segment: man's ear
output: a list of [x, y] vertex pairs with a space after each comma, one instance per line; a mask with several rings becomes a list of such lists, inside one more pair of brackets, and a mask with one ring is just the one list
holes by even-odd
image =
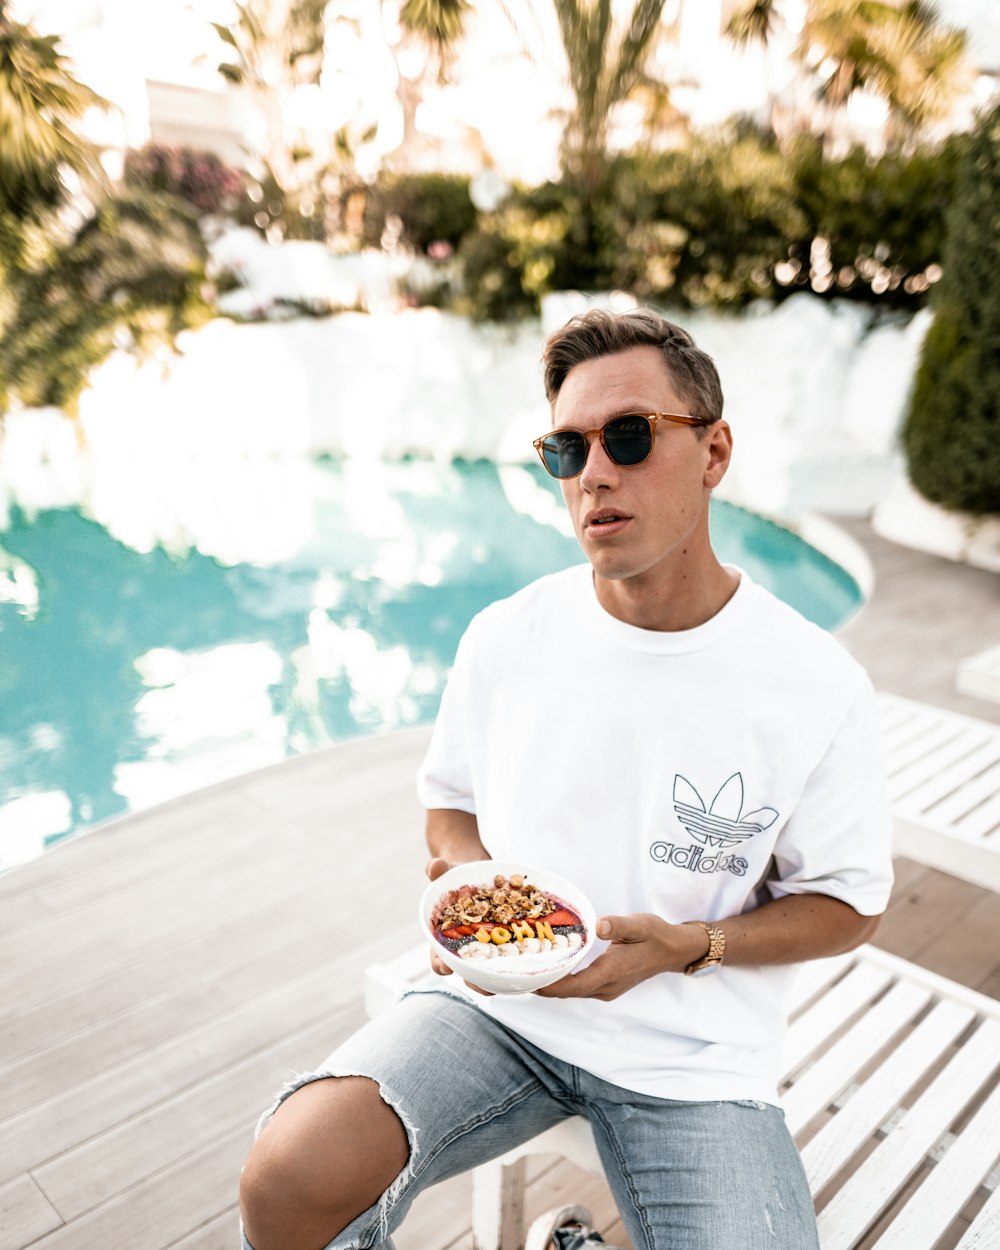
[[733, 443], [731, 429], [727, 421], [720, 420], [707, 427], [707, 432], [703, 440], [703, 446], [706, 456], [704, 483], [709, 490], [719, 485], [727, 470], [731, 459]]

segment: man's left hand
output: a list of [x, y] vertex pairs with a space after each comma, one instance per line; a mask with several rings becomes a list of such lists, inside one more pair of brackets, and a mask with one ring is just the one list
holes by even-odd
[[559, 998], [588, 997], [610, 1002], [647, 979], [665, 971], [680, 971], [704, 952], [696, 948], [700, 938], [682, 926], [669, 924], [653, 914], [636, 913], [624, 916], [601, 917], [597, 925], [597, 937], [610, 941], [610, 946], [592, 963], [580, 972], [569, 974], [553, 984], [535, 992], [540, 996]]

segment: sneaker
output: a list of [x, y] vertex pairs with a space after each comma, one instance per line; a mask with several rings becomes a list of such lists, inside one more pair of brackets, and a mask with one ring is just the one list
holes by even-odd
[[542, 1214], [531, 1224], [525, 1237], [524, 1250], [587, 1250], [591, 1247], [599, 1247], [603, 1250], [617, 1250], [607, 1245], [599, 1232], [593, 1228], [591, 1214], [586, 1208], [576, 1205], [567, 1205]]

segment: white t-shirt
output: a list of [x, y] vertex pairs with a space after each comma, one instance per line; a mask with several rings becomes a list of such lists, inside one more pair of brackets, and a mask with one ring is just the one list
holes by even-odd
[[[807, 893], [831, 894], [867, 916], [884, 910], [891, 885], [891, 825], [884, 788], [875, 696], [867, 676], [837, 641], [741, 573], [740, 587], [721, 611], [698, 628], [677, 632], [646, 631], [616, 620], [597, 603], [589, 564], [544, 577], [476, 615], [460, 644], [417, 786], [427, 808], [456, 808], [476, 814], [481, 838], [492, 857], [552, 869], [585, 890], [599, 915], [654, 913], [671, 922], [723, 919], [752, 909], [768, 898]], [[774, 1103], [785, 1014], [783, 1001], [797, 967], [724, 967], [704, 977], [664, 972], [612, 1001], [548, 999], [534, 995], [475, 999], [480, 1007], [542, 1049], [624, 1088], [680, 1100], [753, 1099]]]

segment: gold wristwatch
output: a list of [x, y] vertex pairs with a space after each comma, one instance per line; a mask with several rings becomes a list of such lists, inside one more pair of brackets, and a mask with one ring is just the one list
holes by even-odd
[[704, 929], [709, 938], [709, 949], [704, 956], [688, 965], [684, 970], [685, 975], [703, 975], [714, 971], [721, 966], [724, 958], [726, 942], [725, 933], [716, 925], [703, 921], [688, 921], [681, 923], [697, 925]]

